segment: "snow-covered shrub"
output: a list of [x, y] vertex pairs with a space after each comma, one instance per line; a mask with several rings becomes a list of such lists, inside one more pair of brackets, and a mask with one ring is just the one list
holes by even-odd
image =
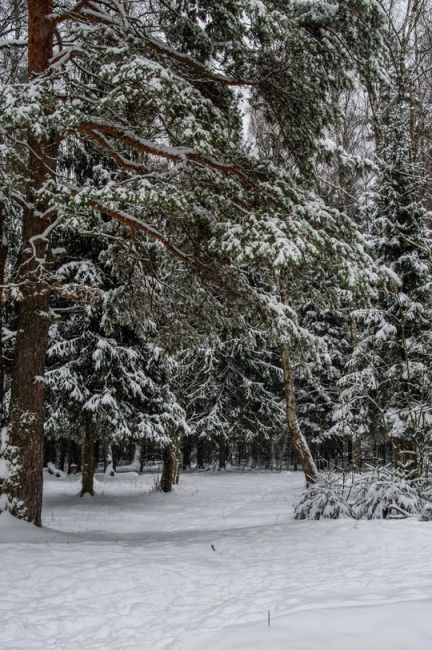
[[422, 506], [420, 514], [420, 521], [432, 521], [432, 481], [430, 477], [423, 476], [418, 479], [416, 483], [417, 491], [422, 501]]
[[354, 514], [358, 518], [376, 519], [385, 518], [389, 515], [391, 507], [395, 506], [402, 511], [408, 514], [418, 514], [421, 510], [423, 501], [414, 485], [402, 475], [389, 467], [374, 469], [371, 474], [361, 477], [357, 483], [352, 506]]
[[344, 489], [339, 477], [334, 471], [324, 472], [318, 474], [316, 483], [307, 488], [302, 494], [299, 500], [294, 507], [295, 519], [308, 519], [317, 520], [321, 518], [337, 519], [338, 518], [348, 518], [352, 516], [351, 510], [344, 496]]
[[420, 514], [420, 520], [423, 521], [431, 521], [432, 519], [432, 502], [426, 502], [424, 505]]

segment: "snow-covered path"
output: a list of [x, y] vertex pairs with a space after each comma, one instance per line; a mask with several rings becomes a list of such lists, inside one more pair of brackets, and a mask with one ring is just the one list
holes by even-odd
[[[429, 650], [432, 646], [432, 524], [413, 521], [375, 521], [297, 522], [292, 519], [292, 502], [302, 483], [300, 474], [249, 473], [203, 473], [182, 476], [182, 483], [173, 494], [149, 493], [154, 479], [150, 476], [121, 475], [98, 483], [99, 496], [79, 500], [75, 481], [46, 478], [45, 529], [39, 530], [14, 521], [7, 514], [0, 516], [0, 650], [44, 650], [51, 648], [74, 650], [313, 650]], [[271, 627], [267, 623], [268, 609], [271, 615]]]

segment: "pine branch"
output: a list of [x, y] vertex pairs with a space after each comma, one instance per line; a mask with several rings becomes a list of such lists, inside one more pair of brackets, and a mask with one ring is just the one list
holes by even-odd
[[[159, 144], [139, 138], [134, 134], [130, 132], [122, 130], [119, 126], [103, 123], [94, 118], [90, 121], [81, 122], [78, 127], [80, 131], [87, 134], [95, 139], [95, 134], [101, 133], [107, 135], [139, 152], [173, 161], [182, 161], [191, 162], [216, 171], [220, 172], [225, 175], [234, 177], [245, 187], [259, 192], [259, 188], [255, 181], [250, 178], [245, 171], [238, 166], [231, 164], [222, 162], [209, 158], [189, 147], [175, 147]], [[102, 143], [102, 140], [99, 135], [99, 144], [107, 150], [107, 145]]]

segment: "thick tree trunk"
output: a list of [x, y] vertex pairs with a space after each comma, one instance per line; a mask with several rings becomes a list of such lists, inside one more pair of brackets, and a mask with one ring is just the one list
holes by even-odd
[[[37, 139], [30, 133], [28, 137], [29, 153], [28, 165], [30, 181], [26, 208], [23, 214], [22, 242], [19, 279], [22, 297], [18, 311], [17, 332], [11, 394], [11, 421], [9, 443], [5, 453], [11, 475], [4, 485], [11, 513], [37, 525], [41, 526], [44, 411], [45, 384], [43, 379], [49, 326], [49, 288], [44, 276], [45, 264], [49, 251], [48, 229], [54, 217], [47, 206], [38, 201], [38, 194], [55, 167], [58, 151], [58, 144], [56, 140]], [[44, 72], [48, 68], [53, 52], [54, 25], [47, 19], [53, 10], [53, 0], [28, 0], [28, 78]]]
[[314, 483], [317, 477], [317, 469], [308, 445], [301, 431], [298, 423], [294, 387], [290, 357], [288, 347], [284, 346], [282, 350], [282, 359], [284, 382], [286, 409], [288, 428], [292, 445], [295, 451], [296, 457], [301, 464], [305, 475], [307, 485]]
[[94, 496], [94, 483], [95, 461], [95, 450], [94, 427], [91, 415], [92, 414], [86, 413], [84, 417], [84, 424], [82, 432], [81, 447], [81, 462], [82, 480], [81, 497], [87, 494]]

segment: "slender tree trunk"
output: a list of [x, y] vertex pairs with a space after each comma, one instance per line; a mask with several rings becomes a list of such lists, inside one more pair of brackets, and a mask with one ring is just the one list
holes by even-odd
[[177, 445], [173, 442], [164, 447], [163, 454], [163, 466], [160, 484], [160, 489], [164, 492], [170, 492], [173, 484], [177, 482], [178, 463], [177, 452]]
[[224, 469], [226, 468], [226, 464], [227, 450], [226, 440], [224, 434], [221, 434], [219, 437], [218, 461], [218, 468], [219, 470]]
[[[4, 368], [3, 345], [4, 310], [4, 295], [3, 286], [5, 282], [7, 254], [7, 243], [4, 232], [4, 206], [0, 203], [0, 430], [2, 434], [0, 437], [0, 455], [3, 456], [4, 447], [6, 447], [6, 429], [2, 430], [5, 424], [4, 397], [4, 385], [5, 377]], [[1, 491], [3, 491], [4, 478], [0, 477], [0, 481]], [[3, 441], [3, 434], [5, 438]]]
[[81, 447], [81, 462], [82, 482], [81, 497], [87, 494], [94, 496], [94, 483], [95, 461], [95, 451], [94, 428], [92, 418], [90, 413], [85, 413], [84, 420], [84, 424], [82, 432]]
[[[50, 321], [49, 314], [49, 287], [44, 275], [49, 249], [48, 229], [54, 218], [47, 205], [39, 201], [38, 194], [55, 167], [58, 151], [57, 139], [38, 139], [30, 132], [28, 136], [29, 154], [29, 188], [26, 207], [23, 213], [23, 223], [19, 279], [22, 297], [18, 310], [17, 331], [11, 393], [11, 420], [9, 442], [5, 455], [11, 475], [2, 487], [8, 496], [10, 513], [41, 526], [43, 460], [44, 404], [45, 386], [44, 379], [45, 359]], [[28, 0], [28, 78], [46, 71], [53, 53], [54, 24], [47, 19], [53, 10], [53, 0]]]
[[[279, 439], [274, 441], [274, 448], [275, 466], [278, 471], [282, 471], [282, 469], [284, 458], [287, 452], [289, 431], [287, 429]], [[288, 460], [288, 466], [289, 464], [289, 458]]]
[[204, 467], [204, 442], [200, 439], [198, 439], [197, 444], [197, 465], [198, 469], [203, 469]]
[[362, 453], [362, 445], [360, 436], [355, 436], [352, 440], [352, 467], [355, 472], [361, 472], [363, 462]]
[[3, 285], [5, 284], [6, 272], [6, 265], [8, 249], [5, 233], [5, 226], [4, 222], [5, 218], [4, 211], [4, 206], [0, 203], [0, 426], [4, 426], [4, 370], [3, 347], [4, 308], [4, 294]]
[[142, 447], [142, 445], [137, 443], [136, 443], [134, 446], [134, 454], [133, 459], [131, 464], [136, 472], [140, 472], [141, 470]]
[[173, 479], [174, 484], [179, 484], [180, 474], [180, 469], [182, 466], [182, 440], [183, 436], [177, 434], [175, 445], [175, 460], [176, 458], [175, 469]]
[[185, 436], [182, 447], [182, 460], [183, 458], [182, 465], [183, 471], [190, 469], [191, 465], [192, 442], [190, 436]]
[[[317, 476], [317, 468], [314, 461], [306, 439], [303, 435], [298, 422], [297, 413], [297, 409], [290, 353], [288, 345], [284, 344], [281, 351], [284, 382], [285, 401], [288, 429], [290, 437], [290, 447], [294, 450], [294, 455], [298, 461], [302, 466], [305, 476], [307, 485], [315, 483]], [[281, 276], [279, 285], [281, 298], [285, 304], [289, 304], [289, 289], [287, 279]]]
[[104, 475], [114, 477], [115, 473], [113, 461], [113, 457], [112, 446], [111, 444], [105, 442], [103, 445]]
[[294, 448], [297, 459], [301, 463], [305, 476], [307, 485], [309, 485], [315, 482], [317, 477], [317, 469], [307, 442], [302, 433], [298, 423], [294, 387], [290, 357], [288, 347], [284, 346], [282, 350], [282, 359], [284, 382], [286, 409], [288, 428], [290, 435], [292, 447]]
[[67, 451], [67, 444], [65, 440], [64, 439], [60, 439], [58, 443], [57, 450], [57, 466], [60, 470], [65, 471]]

